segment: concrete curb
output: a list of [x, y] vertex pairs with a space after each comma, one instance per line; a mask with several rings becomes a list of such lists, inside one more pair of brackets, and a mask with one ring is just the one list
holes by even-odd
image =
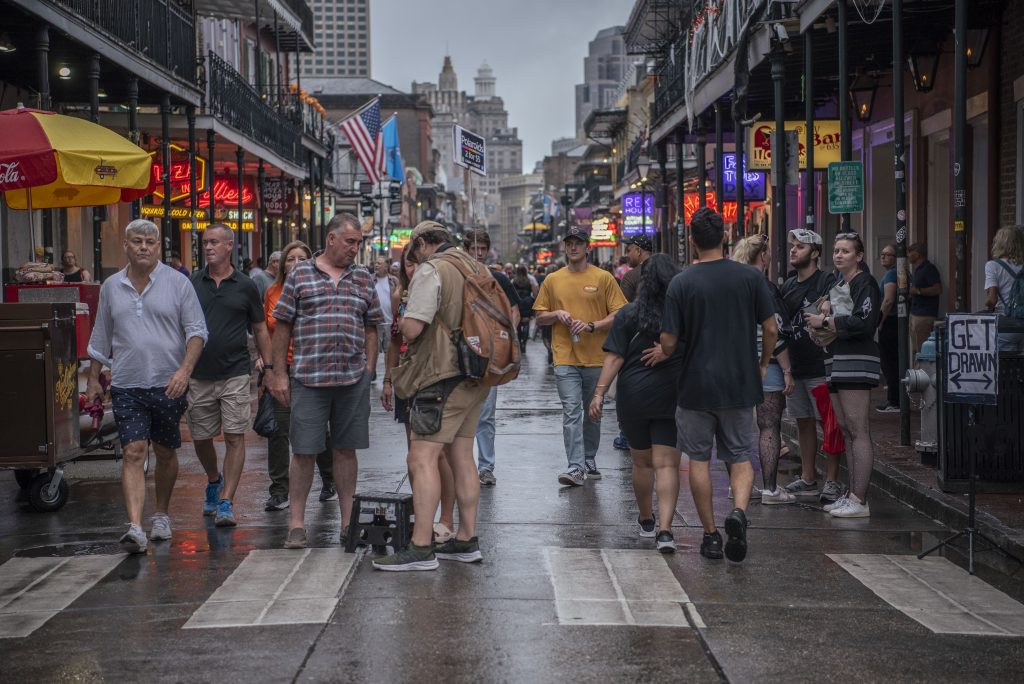
[[[968, 508], [965, 496], [954, 496], [928, 486], [903, 473], [888, 463], [876, 458], [872, 476], [871, 487], [887, 494], [947, 527], [954, 533], [968, 526]], [[1009, 526], [990, 514], [976, 510], [975, 522], [977, 530], [992, 539], [1003, 549], [1024, 560], [1024, 532]], [[976, 553], [975, 562], [1003, 572], [1021, 567], [996, 552]], [[795, 420], [783, 417], [782, 434], [794, 455], [799, 453]], [[825, 461], [825, 453], [818, 451], [818, 461], [823, 468]], [[821, 440], [821, 431], [819, 426], [819, 444]]]

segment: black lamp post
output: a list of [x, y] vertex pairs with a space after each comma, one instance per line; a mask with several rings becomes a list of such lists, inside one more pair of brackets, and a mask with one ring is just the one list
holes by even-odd
[[877, 79], [861, 71], [857, 75], [850, 87], [849, 94], [856, 116], [862, 122], [869, 122], [871, 118], [874, 102], [878, 87]]
[[914, 87], [916, 91], [924, 93], [930, 92], [933, 88], [941, 53], [937, 48], [932, 51], [924, 52], [915, 52], [908, 55], [907, 62], [911, 75]]
[[647, 174], [650, 168], [650, 159], [642, 154], [637, 160], [636, 166], [638, 174], [638, 182], [641, 192], [642, 220], [642, 227], [643, 235], [647, 236], [646, 211], [646, 190]]

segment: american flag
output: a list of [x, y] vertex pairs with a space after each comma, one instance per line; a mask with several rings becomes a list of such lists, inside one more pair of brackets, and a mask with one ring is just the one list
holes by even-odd
[[385, 155], [381, 129], [381, 113], [379, 100], [375, 98], [342, 122], [340, 127], [347, 137], [356, 153], [361, 164], [369, 179], [373, 183], [378, 183], [384, 173], [385, 163]]

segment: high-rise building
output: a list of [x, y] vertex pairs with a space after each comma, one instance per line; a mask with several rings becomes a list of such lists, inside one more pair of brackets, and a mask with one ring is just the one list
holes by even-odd
[[613, 107], [627, 64], [627, 60], [623, 38], [624, 26], [613, 26], [599, 31], [589, 44], [588, 56], [584, 58], [584, 82], [576, 85], [575, 125], [578, 139], [583, 140], [583, 123], [592, 110]]
[[316, 47], [315, 54], [301, 57], [302, 77], [371, 77], [370, 22], [370, 0], [310, 0], [315, 20], [314, 40]]

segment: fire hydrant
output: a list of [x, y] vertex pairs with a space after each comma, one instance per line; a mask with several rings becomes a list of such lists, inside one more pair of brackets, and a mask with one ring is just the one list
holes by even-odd
[[937, 457], [937, 392], [936, 388], [937, 362], [937, 342], [936, 335], [933, 331], [924, 343], [916, 358], [919, 367], [915, 369], [908, 369], [906, 378], [902, 381], [907, 391], [913, 399], [915, 393], [920, 395], [920, 439], [915, 441], [915, 448], [924, 464], [935, 465]]

